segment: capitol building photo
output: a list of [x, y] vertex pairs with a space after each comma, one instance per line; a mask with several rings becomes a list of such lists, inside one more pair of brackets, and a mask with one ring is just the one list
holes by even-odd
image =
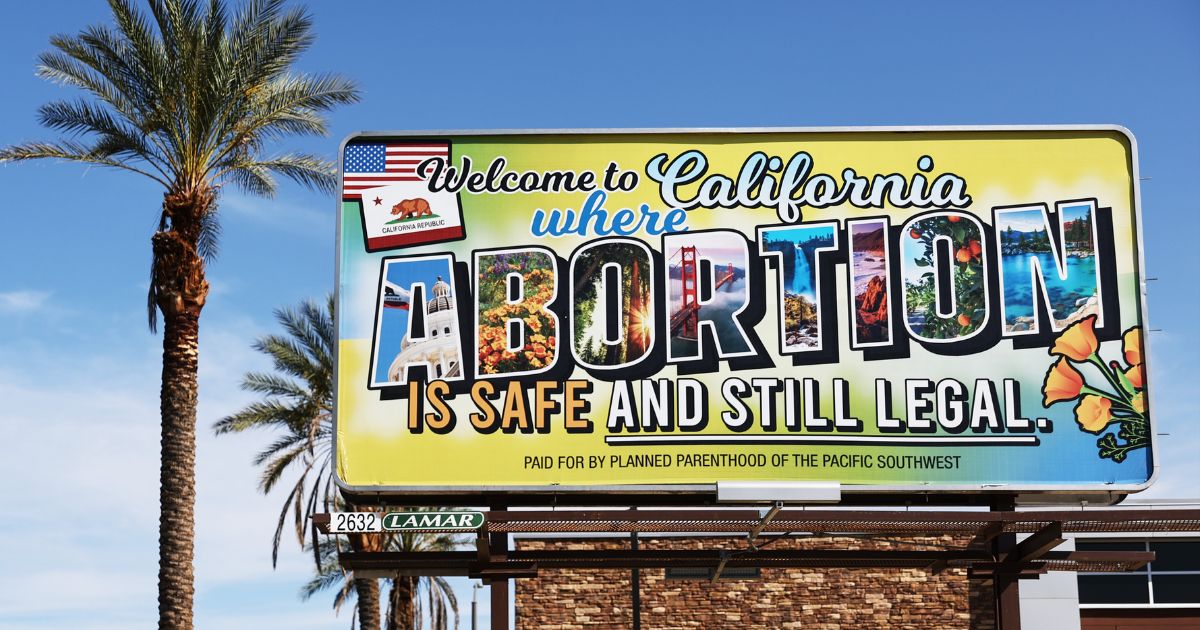
[[[429, 365], [429, 379], [461, 378], [461, 354], [457, 324], [457, 314], [450, 286], [439, 276], [431, 288], [432, 298], [425, 303], [425, 337], [413, 338], [411, 334], [406, 334], [401, 341], [400, 349], [388, 370], [388, 380], [392, 382], [407, 382], [407, 367], [417, 364], [424, 363]], [[421, 307], [414, 304], [413, 309]]]

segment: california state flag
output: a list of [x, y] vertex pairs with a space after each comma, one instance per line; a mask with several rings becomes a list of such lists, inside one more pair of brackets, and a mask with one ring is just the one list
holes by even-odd
[[424, 181], [416, 182], [404, 182], [361, 190], [363, 220], [368, 252], [430, 243], [461, 239], [465, 234], [462, 223], [462, 214], [457, 194], [443, 191], [431, 193]]

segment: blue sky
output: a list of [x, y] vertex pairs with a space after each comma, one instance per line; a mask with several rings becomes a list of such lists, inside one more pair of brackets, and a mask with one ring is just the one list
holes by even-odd
[[[1134, 130], [1140, 149], [1147, 267], [1150, 283], [1151, 365], [1165, 472], [1149, 497], [1193, 497], [1200, 472], [1193, 376], [1197, 372], [1200, 248], [1195, 183], [1200, 167], [1200, 4], [1192, 2], [816, 3], [485, 3], [480, 4], [346, 2], [312, 3], [319, 38], [300, 69], [341, 72], [361, 82], [364, 100], [333, 115], [331, 137], [291, 144], [333, 157], [339, 140], [352, 131], [385, 129], [1117, 123]], [[16, 628], [150, 628], [155, 615], [158, 420], [157, 404], [160, 340], [146, 331], [144, 308], [151, 234], [162, 192], [133, 175], [45, 163], [0, 166], [0, 399], [0, 473], [4, 505], [21, 517], [0, 520], [0, 625]], [[268, 367], [248, 346], [256, 336], [275, 330], [271, 309], [328, 292], [333, 284], [334, 200], [286, 185], [275, 200], [258, 200], [228, 189], [221, 198], [224, 233], [220, 258], [210, 268], [212, 291], [202, 324], [201, 428], [251, 400], [236, 387], [243, 372]], [[308, 572], [307, 559], [289, 545], [277, 571], [270, 568], [269, 539], [280, 496], [259, 496], [250, 458], [266, 434], [216, 438], [202, 429], [199, 450], [196, 622], [205, 628], [345, 628], [350, 614], [333, 617], [327, 596], [299, 604], [296, 593]], [[33, 77], [34, 60], [52, 35], [108, 20], [103, 3], [13, 3], [0, 23], [0, 144], [49, 137], [34, 121], [38, 104], [76, 94]], [[468, 625], [470, 590], [460, 580], [464, 626]]]

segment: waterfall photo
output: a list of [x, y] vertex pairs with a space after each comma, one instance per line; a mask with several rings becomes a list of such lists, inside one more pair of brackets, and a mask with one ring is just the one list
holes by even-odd
[[789, 230], [772, 230], [765, 238], [763, 245], [764, 251], [781, 254], [784, 309], [784, 335], [783, 346], [785, 350], [819, 347], [818, 284], [814, 263], [817, 250], [833, 247], [835, 240], [835, 228], [831, 226], [810, 226]]

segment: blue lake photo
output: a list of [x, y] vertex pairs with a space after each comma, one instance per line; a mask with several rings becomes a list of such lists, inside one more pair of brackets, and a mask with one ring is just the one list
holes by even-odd
[[1066, 319], [1079, 309], [1084, 307], [1087, 299], [1097, 294], [1095, 256], [1081, 257], [1071, 256], [1066, 259], [1066, 280], [1060, 280], [1052, 254], [1048, 252], [1038, 252], [1003, 258], [1002, 268], [1004, 291], [1006, 325], [1011, 326], [1018, 324], [1018, 318], [1030, 318], [1034, 316], [1033, 306], [1035, 302], [1032, 261], [1037, 259], [1041, 268], [1041, 277], [1046, 287], [1052, 316], [1060, 320]]

